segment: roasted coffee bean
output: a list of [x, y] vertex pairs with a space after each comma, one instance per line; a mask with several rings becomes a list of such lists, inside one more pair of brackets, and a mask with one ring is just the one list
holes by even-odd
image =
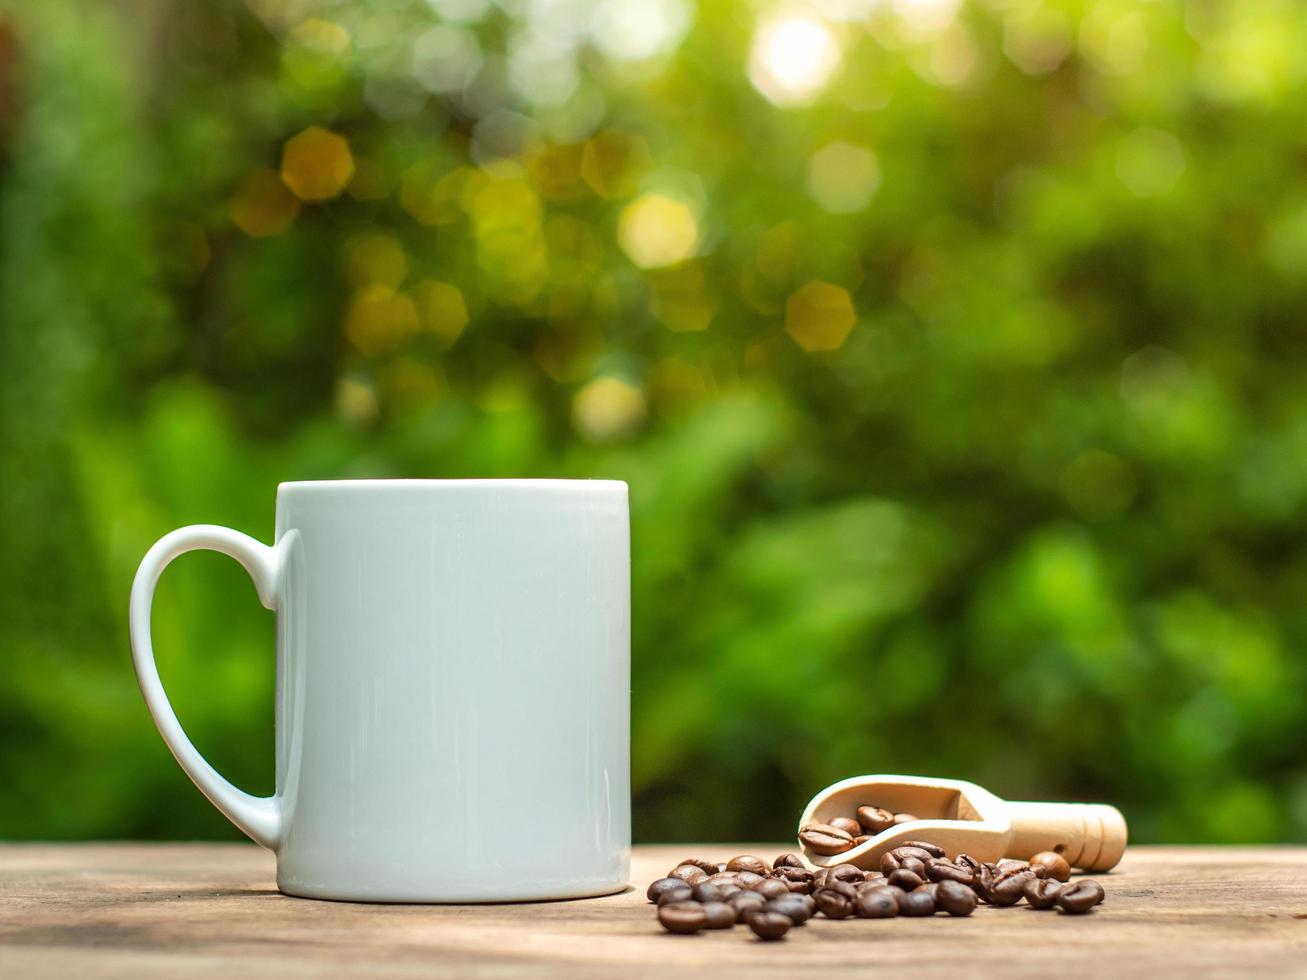
[[982, 864], [970, 855], [962, 853], [955, 858], [953, 863], [958, 867], [971, 872], [974, 876], [978, 871]]
[[843, 919], [854, 913], [853, 901], [857, 897], [853, 887], [841, 882], [834, 882], [814, 894], [813, 897], [818, 909], [827, 917], [833, 919]]
[[1024, 889], [1024, 896], [1028, 904], [1034, 909], [1043, 910], [1051, 909], [1057, 902], [1058, 895], [1064, 886], [1062, 883], [1050, 878], [1046, 879], [1035, 878], [1026, 882]]
[[942, 880], [936, 884], [934, 897], [938, 909], [947, 913], [952, 916], [966, 916], [971, 914], [975, 909], [978, 903], [977, 897], [973, 890], [965, 884], [954, 880]]
[[783, 867], [806, 868], [806, 866], [799, 855], [792, 853], [785, 853], [777, 857], [773, 862], [773, 869], [777, 869]]
[[989, 865], [981, 864], [976, 872], [972, 885], [973, 890], [981, 901], [990, 903], [990, 894], [993, 884], [994, 874]]
[[909, 813], [898, 813], [894, 815], [894, 825], [900, 825], [911, 822], [915, 822], [919, 819], [918, 817]]
[[894, 825], [894, 814], [882, 808], [868, 805], [857, 807], [856, 814], [857, 821], [866, 833], [872, 835], [878, 834]]
[[726, 864], [726, 871], [748, 872], [764, 876], [768, 874], [771, 869], [763, 859], [752, 855], [741, 855], [733, 858]]
[[705, 929], [725, 929], [730, 928], [736, 923], [736, 913], [732, 906], [723, 902], [705, 902], [702, 906], [706, 918]]
[[910, 841], [903, 841], [896, 850], [908, 847], [913, 847], [926, 852], [927, 856], [933, 858], [940, 859], [944, 858], [946, 853], [944, 849], [932, 843], [920, 841], [908, 840]]
[[702, 905], [695, 902], [678, 902], [662, 906], [658, 912], [658, 919], [661, 925], [670, 932], [678, 934], [692, 934], [704, 929], [707, 924], [707, 916]]
[[854, 911], [861, 918], [887, 918], [896, 916], [900, 913], [895, 891], [887, 887], [877, 887], [860, 890], [854, 900]]
[[810, 824], [801, 829], [799, 836], [800, 842], [817, 854], [827, 856], [841, 853], [853, 847], [852, 836], [844, 831], [824, 824]]
[[927, 858], [910, 855], [901, 855], [896, 851], [892, 851], [882, 856], [879, 870], [888, 877], [893, 872], [901, 869], [905, 869], [913, 872], [924, 878]]
[[829, 820], [829, 825], [848, 834], [851, 838], [855, 838], [863, 833], [861, 826], [857, 820], [849, 817], [837, 817]]
[[1104, 900], [1104, 889], [1093, 879], [1081, 879], [1063, 886], [1057, 897], [1057, 903], [1064, 912], [1070, 914], [1083, 914], [1088, 912]]
[[668, 877], [678, 878], [684, 881], [689, 885], [692, 886], [706, 880], [707, 874], [700, 868], [694, 865], [679, 865], [668, 874]]
[[794, 925], [801, 925], [809, 919], [815, 910], [816, 906], [810, 904], [806, 896], [795, 895], [791, 894], [775, 899], [766, 904], [766, 911], [782, 914], [790, 918]]
[[832, 880], [846, 882], [852, 884], [860, 883], [865, 880], [865, 875], [862, 870], [851, 865], [837, 865], [829, 869], [828, 880]]
[[697, 867], [704, 871], [706, 875], [712, 875], [718, 873], [720, 869], [718, 863], [700, 858], [688, 858], [681, 861], [678, 866], [684, 866], [688, 865]]
[[887, 884], [886, 876], [882, 873], [878, 871], [866, 871], [864, 878], [864, 882], [869, 885], [874, 885], [878, 886]]
[[951, 881], [958, 882], [969, 887], [974, 880], [974, 872], [942, 859], [935, 859], [926, 863], [926, 875], [929, 880], [938, 882], [945, 881]]
[[787, 883], [775, 878], [763, 878], [751, 886], [752, 890], [769, 900], [788, 894], [789, 890]]
[[694, 886], [692, 890], [692, 898], [700, 903], [721, 902], [726, 900], [732, 892], [727, 887], [707, 880]]
[[1003, 858], [995, 866], [997, 874], [1023, 869], [1029, 866], [1027, 862], [1014, 859]]
[[824, 887], [830, 875], [830, 870], [826, 868], [822, 868], [814, 872], [814, 876], [812, 886], [814, 892], [822, 887]]
[[670, 888], [661, 892], [655, 902], [660, 907], [670, 904], [691, 901], [693, 897], [692, 889], [682, 881], [681, 888]]
[[761, 941], [773, 941], [782, 939], [792, 926], [792, 922], [788, 917], [774, 912], [761, 911], [751, 913], [746, 920], [750, 928]]
[[743, 890], [731, 896], [727, 902], [735, 911], [737, 922], [744, 922], [749, 914], [764, 909], [768, 901], [764, 896], [752, 891]]
[[900, 868], [887, 876], [887, 884], [898, 887], [910, 892], [924, 883], [924, 879], [916, 873], [905, 868]]
[[860, 846], [873, 839], [871, 835], [862, 834], [854, 837], [854, 841], [853, 842], [855, 847]]
[[791, 892], [802, 894], [808, 894], [812, 891], [814, 874], [806, 869], [784, 866], [774, 869], [773, 875], [776, 879], [784, 881]]
[[647, 887], [646, 896], [650, 902], [657, 902], [658, 898], [664, 893], [670, 890], [683, 888], [687, 887], [681, 879], [668, 877], [664, 877], [654, 881]]
[[734, 885], [736, 887], [742, 887], [739, 878], [735, 872], [720, 872], [710, 876], [706, 879], [706, 883]]
[[1004, 907], [1017, 904], [1024, 896], [1024, 889], [1027, 882], [1031, 880], [1037, 880], [1035, 873], [1028, 868], [1015, 869], [995, 880], [989, 890], [989, 902], [994, 905]]
[[933, 915], [936, 910], [935, 896], [926, 889], [922, 888], [904, 894], [898, 901], [900, 912], [902, 916], [921, 917]]
[[1069, 864], [1062, 855], [1052, 851], [1045, 851], [1032, 856], [1029, 863], [1032, 868], [1044, 869], [1047, 873], [1040, 876], [1050, 878], [1060, 882], [1065, 882], [1069, 880], [1071, 870]]
[[765, 877], [748, 871], [735, 873], [736, 879], [742, 887], [748, 888], [760, 881]]

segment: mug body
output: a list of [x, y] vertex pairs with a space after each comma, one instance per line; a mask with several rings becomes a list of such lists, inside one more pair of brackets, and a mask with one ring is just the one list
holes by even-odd
[[277, 791], [284, 819], [278, 851], [278, 886], [290, 895], [367, 901], [462, 902], [570, 898], [610, 893], [625, 888], [629, 873], [629, 538], [626, 484], [612, 481], [472, 480], [464, 481], [346, 481], [280, 485], [275, 535], [286, 556], [280, 587], [276, 721]]

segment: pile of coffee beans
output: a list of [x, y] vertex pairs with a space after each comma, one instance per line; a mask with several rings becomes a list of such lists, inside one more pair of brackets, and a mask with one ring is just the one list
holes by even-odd
[[877, 806], [864, 805], [857, 808], [855, 817], [836, 817], [826, 824], [816, 823], [805, 825], [799, 832], [799, 841], [816, 854], [827, 856], [838, 854], [860, 845], [878, 834], [895, 826], [916, 821], [918, 817], [909, 813], [896, 813]]
[[819, 913], [829, 919], [913, 917], [930, 916], [940, 912], [953, 916], [968, 916], [982, 903], [1000, 907], [1015, 906], [1024, 899], [1033, 909], [1057, 909], [1072, 915], [1086, 913], [1104, 900], [1104, 890], [1091, 879], [1070, 880], [1070, 868], [1063, 857], [1050, 851], [1035, 855], [1027, 862], [1008, 860], [985, 864], [963, 854], [949, 861], [943, 849], [929, 842], [911, 841], [883, 855], [879, 871], [864, 871], [847, 864], [811, 871], [797, 854], [781, 854], [771, 863], [752, 855], [740, 855], [723, 864], [696, 858], [687, 859], [648, 887], [647, 898], [656, 905], [659, 923], [670, 932], [684, 935], [745, 924], [762, 941], [778, 940]]

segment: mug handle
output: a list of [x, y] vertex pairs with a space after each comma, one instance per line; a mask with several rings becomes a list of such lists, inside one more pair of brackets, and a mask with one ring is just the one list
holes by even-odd
[[155, 588], [161, 574], [173, 559], [186, 552], [203, 549], [216, 551], [236, 559], [252, 577], [262, 605], [275, 611], [279, 603], [282, 559], [276, 547], [269, 547], [235, 530], [215, 525], [194, 525], [174, 530], [160, 539], [146, 554], [137, 571], [131, 591], [129, 621], [134, 666], [138, 682], [157, 729], [178, 763], [204, 795], [241, 830], [261, 846], [275, 850], [280, 842], [282, 830], [281, 806], [277, 797], [255, 797], [237, 788], [222, 776], [200, 755], [182, 728], [164, 690], [155, 663], [151, 637], [151, 611]]

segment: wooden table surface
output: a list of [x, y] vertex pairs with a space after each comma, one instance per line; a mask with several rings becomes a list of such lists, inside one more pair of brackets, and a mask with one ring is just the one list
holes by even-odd
[[1307, 976], [1307, 848], [1131, 848], [1117, 872], [1099, 877], [1108, 892], [1104, 906], [1084, 917], [982, 906], [968, 919], [813, 920], [780, 943], [762, 944], [743, 927], [689, 937], [670, 936], [658, 928], [643, 887], [685, 855], [724, 860], [738, 852], [772, 856], [785, 848], [775, 845], [680, 845], [636, 848], [632, 889], [621, 895], [580, 901], [478, 906], [388, 906], [312, 901], [281, 896], [274, 887], [273, 856], [250, 845], [204, 844], [0, 845], [0, 977], [198, 976], [553, 977], [669, 976], [694, 967], [711, 971], [712, 980], [733, 976], [843, 975], [897, 968], [922, 976], [1151, 976], [1181, 974]]

